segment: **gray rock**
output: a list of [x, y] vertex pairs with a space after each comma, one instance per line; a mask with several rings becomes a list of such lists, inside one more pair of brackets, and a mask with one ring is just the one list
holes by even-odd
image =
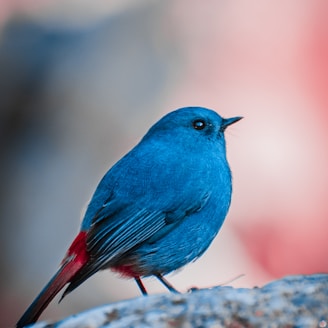
[[141, 297], [103, 306], [78, 314], [69, 317], [59, 322], [51, 324], [39, 323], [32, 327], [37, 328], [73, 328], [77, 327], [84, 328], [108, 327], [112, 328], [141, 327], [181, 327], [185, 328], [194, 327], [227, 327], [231, 328], [252, 327], [319, 327], [328, 327], [328, 274], [316, 274], [314, 275], [304, 275], [290, 276], [270, 283], [261, 288], [236, 288], [224, 286], [219, 286], [208, 289], [202, 289], [183, 294], [151, 295], [147, 297]]

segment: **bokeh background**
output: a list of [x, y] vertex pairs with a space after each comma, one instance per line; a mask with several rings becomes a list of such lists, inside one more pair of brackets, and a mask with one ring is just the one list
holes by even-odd
[[[246, 118], [227, 131], [228, 156], [234, 176], [234, 190], [232, 206], [225, 225], [207, 253], [196, 263], [169, 277], [175, 287], [185, 292], [191, 286], [206, 287], [225, 283], [245, 287], [260, 286], [273, 279], [288, 275], [328, 271], [328, 122], [328, 2], [324, 0], [233, 1], [213, 0], [147, 1], [1, 0], [0, 5], [0, 203], [1, 280], [0, 307], [0, 326], [12, 326], [54, 272], [79, 228], [79, 221], [96, 185], [106, 170], [138, 141], [154, 121], [169, 111], [182, 106], [199, 105], [214, 109], [226, 117], [241, 115]], [[102, 304], [139, 296], [139, 292], [134, 282], [120, 279], [108, 271], [97, 274], [70, 295], [59, 305], [53, 301], [41, 318], [55, 319]], [[145, 282], [152, 293], [165, 292], [158, 282], [151, 279]], [[230, 282], [241, 273], [245, 276]]]

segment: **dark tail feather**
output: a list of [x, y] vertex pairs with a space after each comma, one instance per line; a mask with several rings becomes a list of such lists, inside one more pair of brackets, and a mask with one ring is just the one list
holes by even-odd
[[36, 322], [39, 317], [48, 305], [52, 300], [59, 292], [72, 278], [76, 273], [80, 270], [82, 263], [73, 261], [64, 263], [61, 267], [49, 282], [43, 289], [33, 302], [25, 312], [16, 325], [17, 328], [21, 328]]
[[85, 266], [83, 266], [70, 282], [70, 283], [65, 290], [60, 299], [59, 302], [61, 302], [63, 298], [73, 291], [74, 290], [79, 286], [86, 280], [94, 274], [101, 269], [96, 266], [92, 268], [90, 265], [89, 267], [87, 263]]
[[89, 257], [86, 248], [86, 231], [81, 231], [76, 237], [68, 250], [59, 270], [57, 272], [25, 312], [16, 325], [17, 328], [21, 328], [37, 321], [38, 318], [52, 300], [67, 283], [71, 282], [74, 277], [88, 261]]

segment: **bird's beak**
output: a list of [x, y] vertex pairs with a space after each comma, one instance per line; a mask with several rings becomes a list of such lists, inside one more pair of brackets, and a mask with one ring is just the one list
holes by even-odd
[[222, 132], [224, 132], [227, 127], [237, 122], [243, 118], [244, 117], [239, 116], [238, 117], [234, 117], [225, 119], [222, 120], [222, 122], [220, 130]]

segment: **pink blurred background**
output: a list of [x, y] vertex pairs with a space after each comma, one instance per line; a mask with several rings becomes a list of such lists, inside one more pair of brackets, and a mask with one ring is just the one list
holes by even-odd
[[[246, 275], [229, 284], [239, 287], [260, 286], [274, 279], [291, 274], [306, 274], [328, 271], [328, 203], [326, 199], [328, 191], [328, 3], [324, 0], [297, 0], [266, 2], [250, 1], [142, 1], [80, 2], [72, 1], [2, 0], [0, 4], [0, 95], [1, 205], [0, 209], [1, 263], [0, 326], [7, 327], [14, 323], [52, 275], [77, 231], [83, 211], [96, 185], [106, 170], [138, 141], [154, 121], [167, 112], [182, 106], [198, 105], [214, 109], [225, 117], [241, 115], [246, 118], [227, 131], [228, 156], [234, 176], [234, 191], [231, 209], [223, 228], [209, 250], [199, 261], [170, 276], [169, 280], [182, 292], [192, 286], [207, 287], [224, 283], [241, 274]], [[41, 319], [55, 319], [102, 304], [139, 296], [139, 292], [133, 281], [126, 281], [109, 272], [103, 272], [94, 276], [59, 305], [53, 301]], [[145, 282], [152, 293], [166, 292], [157, 282], [150, 279]]]

